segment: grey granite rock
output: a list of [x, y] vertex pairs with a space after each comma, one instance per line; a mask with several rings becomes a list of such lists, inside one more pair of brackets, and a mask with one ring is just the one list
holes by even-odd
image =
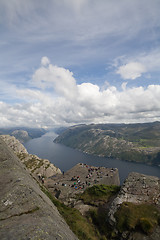
[[117, 210], [122, 203], [125, 202], [130, 202], [138, 204], [145, 203], [155, 204], [160, 207], [160, 180], [158, 177], [145, 175], [143, 174], [133, 172], [129, 174], [129, 175], [125, 181], [118, 196], [116, 197], [112, 203], [109, 213], [110, 224], [114, 226], [115, 220], [114, 215]]
[[32, 177], [29, 172], [13, 152], [4, 142], [0, 137], [0, 239], [3, 240], [22, 240], [20, 239], [26, 240], [30, 239], [35, 240], [41, 239], [54, 240], [54, 239], [61, 240], [61, 239], [70, 240], [77, 239], [59, 213], [56, 207], [52, 203], [48, 197], [42, 192], [38, 184]]
[[54, 175], [58, 174], [62, 174], [61, 170], [54, 165], [55, 164], [50, 163], [50, 161], [46, 159], [42, 159], [35, 155], [31, 154], [29, 154], [23, 144], [13, 136], [7, 135], [1, 135], [0, 138], [2, 138], [5, 142], [14, 152], [19, 158], [26, 166], [29, 170], [34, 176], [42, 175], [47, 178]]

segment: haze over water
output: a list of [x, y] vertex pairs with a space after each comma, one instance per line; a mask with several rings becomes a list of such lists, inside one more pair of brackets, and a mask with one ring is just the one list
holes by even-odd
[[98, 166], [102, 166], [112, 168], [118, 168], [120, 177], [120, 179], [121, 185], [130, 172], [137, 172], [149, 175], [156, 176], [160, 178], [160, 167], [152, 166], [148, 166], [148, 165], [130, 162], [107, 158], [99, 157], [87, 154], [60, 144], [54, 143], [53, 141], [57, 136], [57, 134], [53, 132], [50, 132], [38, 138], [32, 139], [25, 144], [25, 146], [27, 150], [30, 154], [35, 154], [41, 158], [44, 158], [50, 160], [55, 166], [59, 167], [62, 171], [66, 171], [68, 170], [78, 163], [85, 163], [89, 165]]

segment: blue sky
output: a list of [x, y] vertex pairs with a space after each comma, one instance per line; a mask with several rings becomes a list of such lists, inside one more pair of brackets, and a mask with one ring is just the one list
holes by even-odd
[[115, 123], [150, 122], [160, 120], [160, 16], [159, 12], [160, 6], [160, 0], [136, 0], [132, 1], [124, 0], [59, 0], [8, 0], [0, 0], [0, 116], [0, 127], [16, 126], [49, 127], [71, 125], [81, 123]]

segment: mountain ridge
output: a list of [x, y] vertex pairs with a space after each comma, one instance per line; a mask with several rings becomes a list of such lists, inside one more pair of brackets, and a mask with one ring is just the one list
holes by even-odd
[[160, 122], [153, 122], [155, 123], [117, 124], [98, 124], [82, 125], [78, 125], [71, 127], [66, 130], [61, 134], [53, 141], [56, 143], [60, 143], [65, 145], [82, 151], [87, 153], [104, 157], [108, 157], [115, 158], [128, 161], [141, 162], [146, 163], [152, 165], [160, 165]]

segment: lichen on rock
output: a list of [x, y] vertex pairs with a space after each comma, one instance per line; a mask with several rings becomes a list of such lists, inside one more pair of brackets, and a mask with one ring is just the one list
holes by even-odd
[[35, 155], [31, 154], [29, 154], [23, 144], [18, 141], [14, 136], [6, 135], [1, 135], [2, 140], [8, 145], [25, 165], [29, 170], [31, 173], [37, 176], [38, 175], [43, 176], [47, 178], [56, 174], [62, 174], [61, 170], [54, 165], [55, 164], [50, 163], [50, 161], [46, 159], [42, 159]]

